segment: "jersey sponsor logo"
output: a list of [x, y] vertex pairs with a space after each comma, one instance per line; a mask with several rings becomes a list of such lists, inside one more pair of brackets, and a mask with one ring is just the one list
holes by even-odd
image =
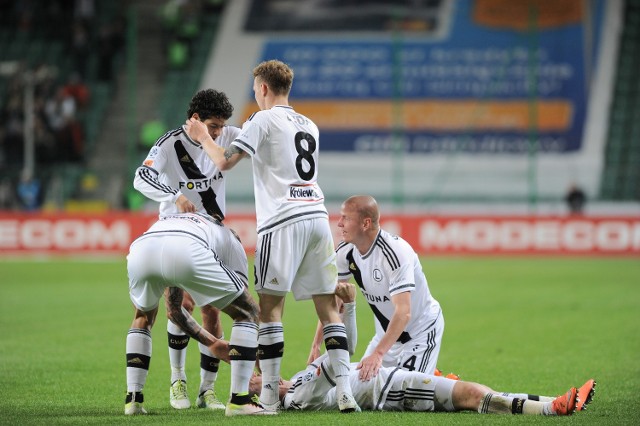
[[349, 265], [349, 269], [353, 271], [357, 270], [356, 269], [356, 267], [354, 263], [350, 263]]
[[181, 162], [186, 163], [190, 163], [191, 161], [191, 159], [189, 155], [184, 155], [178, 160]]
[[381, 282], [383, 278], [383, 275], [381, 271], [377, 268], [372, 271], [372, 276], [375, 282]]
[[277, 279], [277, 278], [273, 277], [275, 278], [271, 279], [268, 283], [272, 285], [279, 285], [279, 283]]
[[366, 292], [362, 288], [362, 293], [369, 303], [383, 303], [388, 302], [391, 300], [386, 296], [382, 296], [372, 295]]
[[219, 172], [218, 175], [208, 179], [199, 180], [181, 181], [178, 183], [179, 189], [185, 188], [191, 190], [201, 191], [210, 188], [212, 184], [212, 182], [223, 178], [222, 172]]
[[314, 185], [305, 185], [303, 186], [293, 185], [289, 187], [289, 200], [300, 200], [304, 201], [319, 200], [323, 199], [323, 196], [317, 185], [313, 184]]

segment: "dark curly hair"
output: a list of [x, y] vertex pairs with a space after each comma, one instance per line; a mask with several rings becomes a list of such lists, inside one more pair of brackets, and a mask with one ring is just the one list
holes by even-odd
[[205, 89], [196, 93], [191, 100], [187, 114], [187, 118], [189, 118], [195, 113], [197, 113], [202, 121], [206, 120], [213, 117], [219, 118], [227, 120], [232, 116], [233, 108], [225, 93], [217, 91], [213, 89]]

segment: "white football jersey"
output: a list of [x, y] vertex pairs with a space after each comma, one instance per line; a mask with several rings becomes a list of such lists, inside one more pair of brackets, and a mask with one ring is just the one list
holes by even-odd
[[[436, 410], [436, 400], [440, 411], [454, 411], [451, 398], [455, 381], [440, 377], [436, 377], [417, 372], [410, 372], [396, 368], [382, 367], [373, 379], [365, 382], [358, 379], [359, 371], [355, 369], [353, 362], [349, 377], [354, 398], [362, 410], [395, 411], [418, 411], [423, 412]], [[304, 370], [299, 372], [291, 379], [292, 385], [288, 392], [283, 399], [283, 407], [288, 410], [304, 410], [309, 411], [334, 410], [338, 408], [334, 375], [327, 358], [326, 354], [316, 360]]]
[[317, 127], [309, 118], [295, 112], [290, 106], [279, 106], [253, 114], [243, 126], [240, 135], [231, 143], [252, 156], [254, 187], [258, 233], [271, 231], [296, 221], [314, 217], [328, 217], [327, 211], [324, 205], [324, 196], [317, 182], [319, 151], [319, 132]]
[[374, 313], [376, 334], [382, 337], [395, 311], [391, 296], [407, 291], [411, 292], [411, 318], [398, 342], [405, 343], [432, 326], [440, 313], [439, 304], [432, 296], [418, 256], [407, 242], [398, 236], [390, 234], [381, 229], [368, 252], [362, 255], [354, 245], [341, 242], [336, 250], [339, 281], [346, 281], [353, 277]]
[[[225, 210], [225, 188], [224, 173], [220, 171], [206, 153], [200, 144], [192, 140], [185, 131], [183, 127], [172, 130], [163, 135], [150, 150], [142, 165], [135, 171], [134, 187], [148, 198], [160, 203], [160, 217], [173, 214], [180, 213], [175, 203], [180, 194], [185, 195], [196, 207], [197, 211], [224, 218]], [[241, 129], [231, 126], [225, 126], [220, 136], [216, 139], [216, 143], [227, 148], [239, 133]]]

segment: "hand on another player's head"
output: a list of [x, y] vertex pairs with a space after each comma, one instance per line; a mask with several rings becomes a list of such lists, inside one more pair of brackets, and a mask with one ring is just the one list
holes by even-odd
[[345, 303], [350, 303], [355, 301], [356, 297], [356, 290], [354, 285], [348, 282], [339, 281], [336, 287], [335, 294]]
[[187, 133], [191, 139], [201, 144], [203, 140], [210, 136], [208, 132], [207, 126], [202, 122], [195, 118], [191, 117], [185, 121], [185, 128]]

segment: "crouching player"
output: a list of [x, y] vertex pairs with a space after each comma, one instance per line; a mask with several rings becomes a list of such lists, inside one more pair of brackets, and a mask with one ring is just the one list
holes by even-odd
[[[256, 361], [258, 342], [258, 305], [247, 291], [247, 258], [241, 243], [232, 231], [210, 216], [198, 213], [183, 213], [162, 217], [131, 244], [127, 260], [130, 298], [135, 308], [134, 318], [126, 338], [127, 380], [127, 392], [125, 402], [125, 415], [145, 414], [142, 391], [146, 381], [152, 352], [151, 330], [157, 314], [159, 302], [164, 292], [168, 318], [188, 335], [209, 348], [214, 354], [231, 365], [231, 398], [226, 407], [226, 415], [274, 414], [251, 400], [247, 391]], [[210, 305], [223, 311], [234, 320], [229, 342], [218, 339], [201, 327], [182, 306], [183, 291], [188, 292], [198, 306]]]

